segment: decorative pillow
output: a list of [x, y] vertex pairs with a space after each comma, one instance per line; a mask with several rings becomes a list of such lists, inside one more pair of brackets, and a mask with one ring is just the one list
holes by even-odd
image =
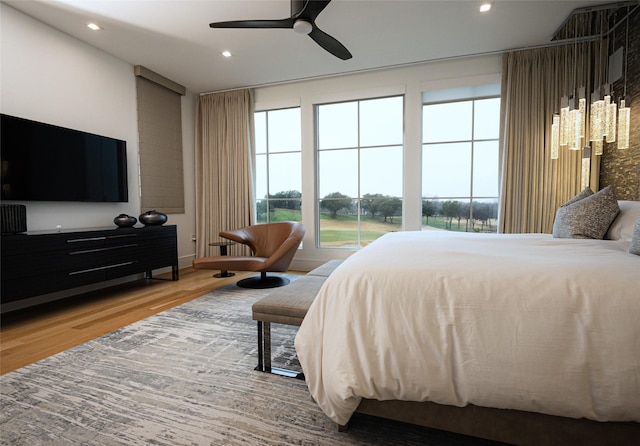
[[[603, 239], [609, 227], [620, 211], [617, 201], [614, 187], [610, 185], [594, 194], [588, 194], [584, 190], [559, 208], [557, 212], [553, 227], [553, 237], [560, 238], [576, 238]], [[584, 193], [587, 197], [576, 198]]]
[[605, 239], [612, 240], [617, 240], [630, 241], [634, 232], [634, 226], [636, 222], [640, 217], [640, 201], [621, 201], [618, 201], [620, 212], [611, 225], [608, 230]]
[[631, 240], [631, 244], [629, 249], [629, 253], [637, 255], [640, 255], [640, 218], [639, 218], [636, 223], [632, 239]]
[[566, 206], [583, 199], [588, 197], [594, 194], [594, 192], [588, 187], [584, 189], [572, 198], [563, 204], [561, 207]]

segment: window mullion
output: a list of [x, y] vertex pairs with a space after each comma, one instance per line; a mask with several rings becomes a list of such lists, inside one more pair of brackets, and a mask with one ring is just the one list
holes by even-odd
[[265, 161], [266, 173], [265, 171], [267, 197], [265, 197], [266, 203], [266, 222], [269, 223], [271, 214], [271, 202], [270, 179], [270, 170], [269, 168], [270, 160], [269, 125], [269, 121], [270, 111], [267, 111], [265, 115], [265, 139], [266, 137], [265, 146]]
[[471, 119], [471, 150], [470, 157], [471, 155], [470, 166], [471, 166], [470, 173], [470, 181], [469, 204], [469, 219], [471, 220], [473, 217], [473, 191], [474, 169], [474, 161], [475, 139], [475, 107], [476, 101], [474, 100], [471, 104], [472, 108]]

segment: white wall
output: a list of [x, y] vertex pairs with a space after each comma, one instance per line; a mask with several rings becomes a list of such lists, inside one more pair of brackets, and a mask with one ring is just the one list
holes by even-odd
[[315, 104], [399, 94], [405, 94], [404, 188], [404, 199], [403, 214], [404, 230], [421, 230], [421, 121], [422, 92], [459, 87], [499, 83], [501, 75], [501, 56], [485, 56], [411, 66], [275, 86], [259, 88], [255, 91], [256, 110], [263, 110], [296, 106], [301, 106], [302, 128], [302, 162], [303, 166], [302, 193], [303, 198], [302, 219], [307, 229], [302, 249], [297, 253], [291, 268], [307, 271], [330, 259], [347, 257], [354, 251], [331, 248], [317, 248], [315, 244], [316, 225], [315, 206], [316, 201], [314, 172], [315, 168], [313, 108]]
[[[114, 227], [113, 218], [122, 213], [136, 216], [140, 215], [139, 182], [137, 171], [138, 144], [135, 79], [132, 65], [67, 35], [0, 2], [0, 112], [7, 114], [124, 140], [127, 144], [129, 203], [22, 202], [27, 206], [27, 226], [29, 231], [55, 229], [58, 224], [65, 229]], [[178, 248], [181, 268], [190, 264], [195, 252], [195, 244], [190, 240], [195, 231], [195, 204], [193, 178], [194, 164], [194, 135], [195, 95], [189, 92], [182, 100], [183, 124], [183, 143], [185, 178], [185, 214], [170, 214], [168, 224], [176, 224], [178, 228]]]

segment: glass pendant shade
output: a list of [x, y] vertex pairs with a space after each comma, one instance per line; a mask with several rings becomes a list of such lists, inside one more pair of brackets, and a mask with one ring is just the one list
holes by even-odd
[[551, 131], [551, 159], [558, 159], [560, 144], [560, 116], [554, 113], [553, 120]]
[[597, 155], [602, 155], [603, 153], [603, 148], [604, 144], [602, 140], [597, 140], [599, 141], [592, 141], [592, 142], [591, 146], [594, 151], [594, 154]]
[[[607, 93], [604, 97], [604, 116], [603, 135], [607, 143], [615, 142], [616, 136], [616, 122], [617, 108], [615, 102], [611, 103], [611, 95]], [[607, 86], [607, 90], [609, 89]]]
[[562, 97], [561, 102], [559, 131], [560, 137], [560, 146], [566, 146], [568, 143], [568, 131], [567, 127], [569, 114], [570, 109], [569, 108], [568, 97]]
[[579, 150], [579, 111], [575, 109], [569, 111], [568, 117], [567, 128], [567, 145], [570, 150]]
[[604, 103], [604, 109], [603, 130], [603, 137], [607, 136], [607, 133], [609, 130], [608, 122], [609, 118], [609, 106], [611, 102], [611, 97], [609, 94], [605, 94], [604, 99], [603, 97]]
[[583, 150], [581, 170], [581, 188], [582, 190], [589, 186], [590, 182], [591, 149], [586, 146]]
[[579, 100], [579, 104], [578, 108], [579, 114], [579, 137], [582, 143], [585, 137], [586, 117], [586, 100], [583, 96]]
[[618, 138], [617, 149], [629, 149], [629, 132], [630, 108], [625, 106], [625, 100], [621, 100], [620, 105], [618, 121]]
[[590, 141], [594, 142], [598, 141], [602, 141], [604, 133], [605, 117], [605, 101], [601, 99], [593, 102], [591, 107], [590, 124]]
[[613, 102], [607, 105], [606, 114], [606, 142], [611, 143], [616, 141], [616, 125], [617, 109], [616, 104], [617, 103]]

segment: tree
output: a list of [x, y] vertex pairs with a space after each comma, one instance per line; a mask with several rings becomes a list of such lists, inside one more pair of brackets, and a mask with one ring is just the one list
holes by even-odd
[[481, 230], [484, 230], [484, 227], [487, 223], [490, 217], [490, 205], [487, 203], [475, 202], [474, 200], [473, 205], [473, 215], [475, 219], [479, 220], [482, 224]]
[[378, 193], [374, 194], [365, 194], [361, 200], [361, 208], [364, 213], [369, 213], [373, 219], [379, 211], [381, 202], [380, 198], [381, 199], [385, 197], [381, 194]]
[[330, 212], [330, 215], [334, 220], [337, 216], [337, 212], [343, 209], [349, 209], [352, 204], [352, 200], [345, 195], [339, 192], [335, 192], [327, 195], [323, 198], [320, 204], [321, 209], [324, 209]]
[[267, 205], [267, 200], [260, 200], [256, 203], [256, 207], [257, 217], [258, 221], [266, 221]]
[[487, 225], [489, 230], [491, 230], [491, 224], [490, 219], [497, 219], [497, 202], [490, 202], [486, 203], [474, 202], [473, 207], [473, 213], [474, 217], [482, 222], [481, 230], [484, 231], [485, 229], [485, 225]]
[[467, 226], [466, 230], [468, 231], [468, 227], [470, 215], [470, 205], [467, 201], [463, 203], [459, 202], [460, 204], [456, 217], [458, 224], [458, 230], [460, 230], [460, 222], [461, 218], [465, 218], [467, 222]]
[[436, 215], [437, 211], [437, 207], [432, 201], [428, 200], [423, 200], [422, 205], [422, 216], [426, 217], [426, 223], [428, 226], [429, 222], [429, 217], [432, 216]]
[[458, 216], [460, 211], [460, 202], [456, 201], [449, 200], [442, 203], [442, 212], [444, 216], [448, 218], [449, 228], [447, 229], [451, 230], [452, 220]]
[[390, 223], [393, 223], [393, 217], [397, 215], [401, 212], [402, 207], [402, 203], [401, 199], [397, 198], [389, 197], [385, 197], [384, 199], [380, 200], [379, 211], [384, 217], [385, 223], [389, 217]]
[[271, 204], [270, 208], [272, 209], [276, 208], [294, 210], [301, 210], [301, 192], [294, 190], [288, 191], [282, 191], [275, 194], [269, 196], [271, 199]]

